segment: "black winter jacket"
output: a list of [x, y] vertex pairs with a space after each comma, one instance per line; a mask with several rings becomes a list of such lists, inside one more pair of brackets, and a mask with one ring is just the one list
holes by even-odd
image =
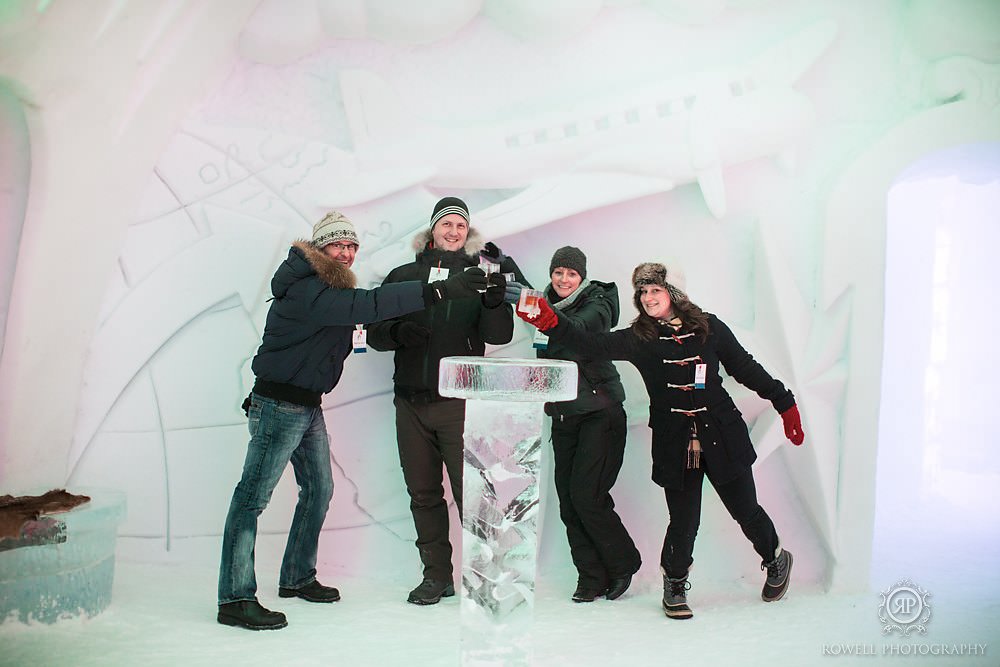
[[[667, 325], [661, 325], [658, 341], [643, 341], [630, 328], [607, 333], [588, 333], [563, 321], [548, 332], [550, 337], [593, 358], [627, 360], [635, 366], [642, 377], [650, 399], [649, 425], [652, 430], [653, 481], [666, 488], [679, 489], [683, 486], [691, 419], [696, 418], [703, 452], [714, 483], [731, 481], [747, 470], [757, 458], [743, 416], [722, 384], [720, 365], [737, 381], [771, 402], [779, 413], [794, 405], [794, 397], [779, 380], [773, 378], [739, 343], [728, 326], [714, 315], [708, 313], [710, 334], [704, 343], [698, 335], [675, 331]], [[707, 364], [705, 389], [684, 388], [693, 385], [696, 363]]]
[[[571, 349], [559, 341], [550, 339], [547, 349], [536, 351], [539, 358], [568, 360], [576, 362], [578, 369], [578, 395], [574, 400], [545, 404], [545, 413], [555, 417], [585, 414], [624, 402], [625, 395], [618, 371], [611, 361], [591, 359]], [[560, 321], [583, 330], [593, 332], [606, 332], [617, 325], [620, 312], [617, 288], [614, 283], [591, 281], [571, 304], [559, 309]], [[545, 298], [553, 303], [558, 299], [550, 283], [545, 289]]]
[[[484, 307], [479, 297], [442, 301], [423, 310], [368, 326], [368, 343], [374, 350], [394, 350], [395, 371], [393, 376], [396, 395], [418, 402], [432, 402], [442, 398], [438, 392], [439, 361], [445, 356], [484, 356], [486, 343], [497, 345], [508, 343], [513, 337], [513, 322], [511, 306], [504, 304], [492, 309]], [[428, 233], [418, 236], [423, 249], [417, 253], [415, 261], [393, 269], [383, 282], [383, 288], [404, 281], [420, 281], [426, 284], [432, 267], [448, 268], [450, 276], [478, 264], [479, 237], [471, 229], [464, 251], [445, 251], [427, 247]], [[393, 325], [403, 321], [412, 321], [432, 331], [425, 345], [403, 348], [393, 336]]]
[[336, 386], [342, 374], [344, 361], [352, 351], [352, 331], [355, 326], [424, 309], [423, 285], [417, 282], [401, 283], [368, 290], [355, 288], [355, 277], [348, 267], [336, 262], [307, 242], [296, 241], [272, 278], [271, 288], [274, 298], [268, 311], [262, 342], [252, 363], [252, 369], [258, 380], [291, 385], [312, 392], [327, 393]]

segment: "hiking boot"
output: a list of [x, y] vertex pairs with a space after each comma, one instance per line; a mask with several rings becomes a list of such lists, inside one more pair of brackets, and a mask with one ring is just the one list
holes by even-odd
[[664, 574], [664, 590], [662, 604], [663, 609], [665, 613], [669, 618], [680, 619], [688, 619], [692, 617], [693, 613], [686, 600], [686, 591], [690, 589], [690, 584], [686, 575], [680, 578], [672, 578]]
[[580, 582], [577, 587], [572, 596], [572, 601], [576, 603], [587, 603], [595, 601], [599, 597], [605, 596], [607, 592], [607, 587], [598, 586], [593, 584]]
[[622, 596], [628, 589], [631, 583], [632, 577], [631, 574], [623, 577], [613, 578], [610, 582], [606, 594], [606, 598], [609, 600], [615, 600]]
[[414, 604], [423, 605], [430, 605], [438, 603], [442, 597], [450, 597], [455, 595], [455, 591], [453, 583], [449, 581], [441, 581], [425, 578], [417, 587], [410, 592], [407, 601]]
[[337, 588], [325, 586], [315, 580], [299, 588], [293, 588], [279, 587], [278, 595], [283, 598], [298, 597], [310, 602], [323, 603], [332, 603], [340, 600], [340, 595]]
[[762, 592], [762, 599], [766, 602], [776, 601], [782, 598], [786, 591], [788, 586], [793, 559], [792, 554], [781, 548], [778, 554], [770, 563], [761, 563], [761, 570], [767, 570], [767, 577]]
[[221, 624], [232, 626], [241, 627], [252, 630], [267, 630], [284, 628], [288, 625], [284, 614], [266, 609], [255, 599], [232, 602], [219, 605], [218, 610], [217, 621]]

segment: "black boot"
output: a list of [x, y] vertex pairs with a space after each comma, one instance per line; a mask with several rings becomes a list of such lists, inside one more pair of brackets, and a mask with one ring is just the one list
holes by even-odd
[[284, 614], [266, 609], [255, 599], [222, 604], [218, 608], [217, 621], [221, 624], [246, 628], [252, 630], [266, 630], [283, 628], [287, 626], [287, 621]]
[[430, 579], [425, 579], [417, 587], [410, 592], [407, 601], [414, 604], [423, 605], [430, 605], [438, 603], [442, 597], [450, 597], [455, 595], [455, 591], [453, 583], [449, 581], [441, 581]]
[[340, 595], [337, 588], [325, 586], [315, 580], [297, 589], [289, 588], [279, 587], [279, 597], [285, 598], [294, 597], [298, 597], [311, 602], [324, 603], [328, 603], [335, 602], [340, 600]]
[[606, 598], [609, 600], [615, 600], [622, 596], [628, 589], [631, 583], [632, 575], [627, 575], [625, 576], [611, 579], [606, 594]]
[[605, 596], [607, 592], [607, 587], [584, 582], [579, 582], [577, 587], [572, 596], [572, 601], [576, 603], [587, 603], [595, 601], [599, 597]]
[[780, 600], [786, 592], [790, 578], [790, 572], [793, 560], [792, 554], [781, 548], [778, 554], [771, 562], [761, 564], [761, 569], [767, 571], [767, 577], [761, 594], [764, 601], [769, 602]]
[[686, 591], [690, 589], [690, 584], [686, 575], [680, 578], [671, 578], [664, 573], [663, 577], [664, 583], [664, 590], [662, 604], [665, 613], [668, 617], [676, 619], [688, 619], [692, 617], [693, 613], [686, 600]]

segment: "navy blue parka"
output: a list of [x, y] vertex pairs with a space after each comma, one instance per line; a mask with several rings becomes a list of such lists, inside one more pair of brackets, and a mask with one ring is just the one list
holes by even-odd
[[287, 257], [277, 269], [271, 281], [273, 300], [267, 315], [263, 339], [252, 363], [252, 369], [258, 380], [291, 385], [310, 392], [327, 393], [337, 385], [342, 374], [344, 361], [352, 351], [352, 332], [357, 324], [366, 324], [407, 314], [425, 308], [424, 285], [415, 281], [388, 284], [368, 290], [356, 288], [356, 277], [347, 266], [335, 261], [306, 241], [296, 241], [290, 249]]

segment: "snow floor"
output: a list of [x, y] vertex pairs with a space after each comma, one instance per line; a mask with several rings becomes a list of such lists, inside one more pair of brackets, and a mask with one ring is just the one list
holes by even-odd
[[[760, 581], [714, 582], [707, 573], [692, 576], [691, 604], [696, 615], [689, 621], [668, 620], [660, 610], [661, 583], [648, 578], [637, 580], [623, 599], [575, 605], [568, 599], [575, 580], [569, 570], [539, 579], [534, 620], [528, 635], [515, 640], [531, 654], [531, 664], [581, 667], [591, 665], [810, 665], [903, 663], [913, 665], [999, 665], [1000, 657], [1000, 576], [996, 573], [1000, 555], [995, 537], [980, 533], [978, 547], [947, 554], [948, 568], [939, 568], [949, 536], [913, 536], [915, 548], [878, 554], [872, 579], [893, 583], [905, 575], [930, 592], [933, 615], [924, 636], [882, 635], [878, 616], [879, 590], [836, 595], [808, 585], [792, 585], [785, 599], [768, 605], [759, 600]], [[206, 550], [206, 558], [181, 564], [131, 562], [119, 557], [112, 603], [108, 610], [90, 619], [69, 619], [50, 625], [10, 622], [0, 625], [0, 665], [26, 666], [247, 665], [445, 666], [461, 664], [459, 603], [456, 597], [426, 608], [404, 602], [412, 582], [391, 574], [381, 579], [338, 576], [335, 571], [320, 571], [321, 581], [340, 587], [343, 601], [327, 605], [276, 597], [277, 562], [264, 555], [258, 557], [259, 595], [263, 605], [286, 612], [290, 626], [279, 631], [252, 632], [215, 623], [216, 569]], [[895, 646], [986, 644], [986, 656], [884, 655]], [[842, 655], [847, 650], [866, 652], [862, 655]], [[894, 558], [891, 553], [911, 555], [908, 559]]]

